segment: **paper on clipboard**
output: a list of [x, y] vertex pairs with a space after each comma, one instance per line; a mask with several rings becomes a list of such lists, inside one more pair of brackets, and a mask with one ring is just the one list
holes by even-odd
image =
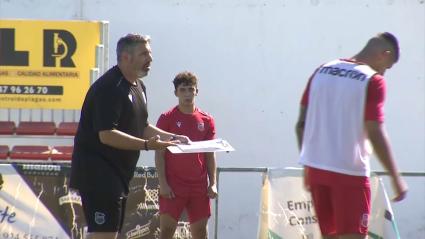
[[225, 140], [221, 139], [214, 139], [212, 140], [211, 140], [191, 142], [191, 144], [180, 144], [176, 146], [170, 146], [166, 148], [170, 151], [170, 152], [175, 154], [182, 153], [192, 153], [213, 152], [220, 152], [225, 151], [227, 152], [236, 150]]

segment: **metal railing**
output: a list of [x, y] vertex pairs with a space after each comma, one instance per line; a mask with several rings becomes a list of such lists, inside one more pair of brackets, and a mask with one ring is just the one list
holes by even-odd
[[[248, 173], [256, 172], [263, 173], [267, 173], [268, 169], [269, 168], [263, 167], [248, 168], [230, 167], [218, 167], [217, 170], [217, 192], [220, 192], [219, 191], [220, 173], [223, 172], [230, 172], [235, 173], [233, 172]], [[215, 198], [214, 220], [214, 233], [213, 237], [214, 239], [218, 239], [218, 221], [219, 213], [218, 215], [219, 203], [219, 196], [220, 194], [218, 193], [216, 199]], [[410, 177], [425, 177], [425, 172], [401, 172], [402, 177], [403, 176]], [[379, 176], [388, 176], [389, 174], [388, 172], [384, 171], [373, 171], [373, 173]]]

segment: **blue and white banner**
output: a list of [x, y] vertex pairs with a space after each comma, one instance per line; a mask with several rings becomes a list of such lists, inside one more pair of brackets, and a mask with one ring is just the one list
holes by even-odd
[[[84, 239], [87, 229], [82, 208], [81, 199], [77, 192], [68, 190], [68, 182], [70, 169], [69, 165], [29, 164], [0, 164], [0, 239]], [[120, 239], [159, 239], [159, 224], [158, 203], [159, 189], [158, 176], [154, 168], [137, 168], [133, 179], [130, 184], [130, 193], [127, 200], [126, 215], [122, 230], [118, 237]], [[190, 239], [189, 224], [184, 218], [179, 222], [174, 239]]]
[[[60, 180], [61, 167], [56, 165], [34, 167], [34, 165], [24, 165], [16, 166], [8, 164], [4, 165], [0, 165], [0, 176], [1, 174], [0, 187], [0, 239], [38, 238], [59, 239], [71, 238], [67, 230], [66, 220], [60, 219], [64, 216], [69, 217], [62, 214], [71, 212], [64, 208], [70, 205], [78, 206], [81, 210], [81, 201], [78, 195], [71, 195], [69, 191], [62, 189], [67, 184]], [[74, 197], [74, 202], [71, 201]]]

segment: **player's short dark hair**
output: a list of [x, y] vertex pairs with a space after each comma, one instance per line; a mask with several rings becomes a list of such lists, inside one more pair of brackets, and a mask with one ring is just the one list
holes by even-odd
[[120, 57], [123, 52], [127, 52], [130, 53], [134, 48], [137, 44], [144, 43], [142, 44], [150, 43], [150, 38], [149, 36], [145, 36], [138, 34], [134, 34], [130, 33], [125, 36], [120, 38], [117, 44], [116, 51], [117, 57], [117, 61], [120, 61]]
[[391, 45], [394, 50], [394, 52], [395, 62], [399, 61], [400, 53], [399, 43], [396, 37], [391, 33], [387, 32], [382, 32], [384, 33], [379, 34], [379, 38], [380, 37], [386, 41]]
[[174, 79], [173, 82], [175, 89], [177, 89], [179, 85], [183, 84], [184, 85], [192, 85], [197, 86], [197, 80], [198, 80], [197, 76], [193, 73], [188, 71], [184, 71], [177, 74]]

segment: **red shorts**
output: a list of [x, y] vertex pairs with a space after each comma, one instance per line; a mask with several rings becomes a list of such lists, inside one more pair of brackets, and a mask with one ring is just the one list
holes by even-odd
[[205, 194], [193, 194], [191, 195], [183, 195], [185, 196], [177, 195], [171, 199], [160, 196], [159, 201], [159, 208], [160, 214], [168, 214], [172, 217], [177, 221], [179, 221], [181, 214], [185, 208], [189, 219], [189, 221], [191, 224], [201, 219], [205, 218], [209, 218], [211, 214], [210, 205], [210, 198]]
[[320, 228], [323, 235], [328, 236], [332, 236], [350, 234], [359, 234], [366, 235], [368, 232], [368, 224], [371, 208], [371, 196], [369, 178], [361, 176], [354, 176], [316, 169], [312, 168], [308, 168], [308, 180], [315, 209], [318, 219]]

